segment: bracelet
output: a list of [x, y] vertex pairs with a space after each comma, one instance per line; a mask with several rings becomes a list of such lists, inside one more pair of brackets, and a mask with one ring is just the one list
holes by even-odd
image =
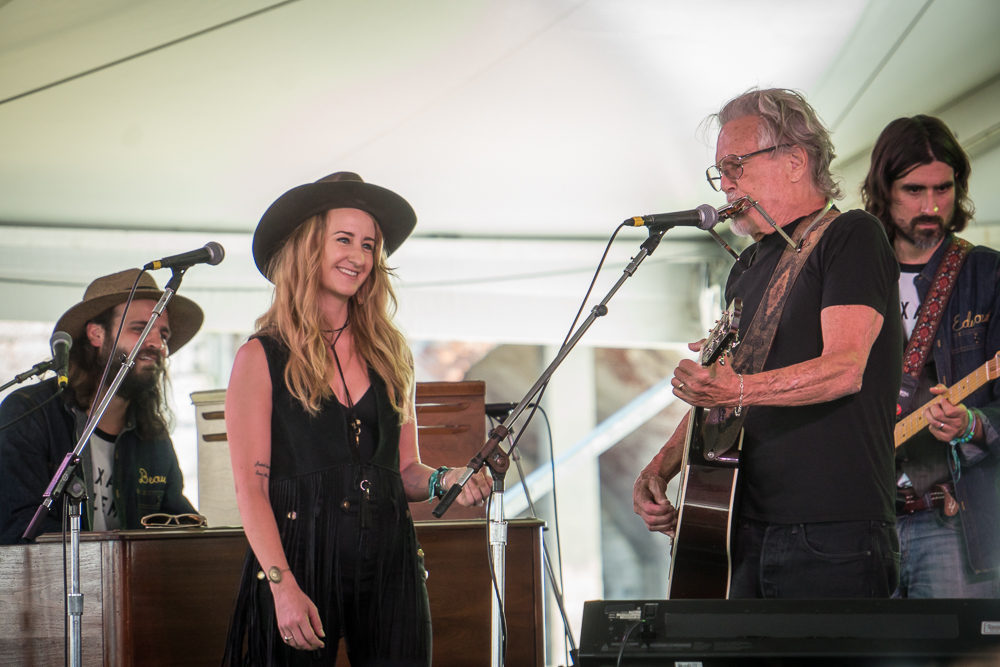
[[744, 388], [744, 380], [743, 375], [738, 373], [737, 375], [739, 379], [739, 395], [738, 404], [734, 411], [735, 416], [739, 417], [742, 413], [743, 408]]
[[291, 572], [290, 568], [279, 568], [276, 566], [271, 566], [266, 573], [263, 570], [258, 573], [258, 579], [262, 580], [266, 577], [271, 582], [276, 584], [281, 582], [283, 578], [281, 572]]
[[441, 466], [432, 472], [429, 477], [428, 484], [428, 502], [445, 495], [445, 491], [441, 485], [441, 480], [446, 473], [451, 469], [446, 466]]
[[967, 414], [969, 422], [967, 430], [964, 434], [949, 441], [952, 446], [959, 444], [964, 444], [970, 442], [975, 433], [977, 421], [977, 414], [967, 407], [966, 408]]

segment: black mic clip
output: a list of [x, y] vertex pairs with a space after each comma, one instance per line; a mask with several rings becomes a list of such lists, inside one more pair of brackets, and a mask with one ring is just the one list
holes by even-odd
[[517, 407], [517, 403], [505, 402], [501, 402], [499, 403], [487, 403], [485, 406], [485, 416], [502, 421], [507, 418], [513, 410]]
[[14, 376], [13, 383], [21, 383], [29, 379], [43, 374], [53, 367], [53, 360], [49, 360], [37, 363], [28, 370]]

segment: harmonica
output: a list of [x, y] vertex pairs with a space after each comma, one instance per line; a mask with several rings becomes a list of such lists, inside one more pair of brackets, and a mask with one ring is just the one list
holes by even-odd
[[755, 205], [755, 202], [749, 196], [745, 196], [717, 209], [718, 219], [718, 223], [741, 214]]

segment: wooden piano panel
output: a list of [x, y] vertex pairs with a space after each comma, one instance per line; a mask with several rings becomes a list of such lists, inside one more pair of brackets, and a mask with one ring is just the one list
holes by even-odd
[[[84, 596], [82, 664], [88, 667], [110, 666], [137, 667], [217, 666], [220, 662], [247, 544], [241, 528], [86, 533], [81, 536], [81, 580]], [[484, 521], [435, 521], [416, 523], [417, 535], [425, 551], [433, 629], [435, 667], [461, 667], [490, 664], [490, 585], [487, 552], [488, 524]], [[55, 535], [43, 535], [37, 544], [0, 546], [0, 665], [45, 666], [63, 664], [63, 624], [62, 546]], [[508, 665], [541, 665], [543, 641], [540, 520], [514, 520], [508, 523], [507, 578]]]
[[[61, 545], [0, 546], [0, 665], [64, 665], [64, 627], [66, 590], [63, 584], [63, 566]], [[80, 542], [80, 579], [84, 605], [81, 623], [83, 665], [105, 665], [106, 640], [105, 623], [113, 623], [116, 617], [114, 604], [105, 593], [103, 546], [100, 542]], [[69, 550], [67, 545], [67, 569], [69, 565]]]
[[[460, 382], [417, 382], [416, 395], [416, 409], [421, 461], [434, 468], [444, 465], [451, 467], [464, 467], [485, 443], [485, 383], [481, 381]], [[463, 507], [454, 502], [442, 518], [447, 520], [485, 518], [485, 507]], [[431, 514], [438, 501], [410, 503], [411, 514], [415, 520], [439, 520]]]

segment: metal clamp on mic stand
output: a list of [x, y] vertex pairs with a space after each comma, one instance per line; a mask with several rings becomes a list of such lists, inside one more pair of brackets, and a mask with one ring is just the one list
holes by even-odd
[[36, 364], [26, 371], [16, 375], [8, 382], [0, 386], [0, 392], [16, 384], [19, 384], [29, 379], [43, 374], [53, 368], [53, 360], [48, 360]]
[[73, 450], [66, 455], [43, 495], [43, 500], [22, 536], [22, 541], [33, 541], [51, 508], [65, 492], [69, 502], [71, 554], [70, 590], [67, 596], [67, 606], [69, 618], [69, 666], [76, 667], [81, 665], [83, 597], [80, 584], [79, 540], [81, 521], [81, 508], [87, 497], [86, 490], [82, 484], [72, 484], [69, 491], [65, 490], [80, 463], [80, 457], [97, 425], [107, 410], [129, 370], [134, 366], [135, 359], [156, 322], [177, 290], [187, 267], [173, 269], [173, 275], [164, 288], [162, 297], [154, 308], [147, 324], [96, 408], [92, 412]]
[[488, 440], [479, 451], [469, 462], [461, 478], [451, 487], [431, 513], [436, 517], [442, 517], [461, 492], [467, 481], [485, 465], [489, 467], [494, 482], [489, 520], [490, 547], [497, 588], [493, 603], [491, 667], [502, 666], [502, 639], [500, 635], [504, 598], [506, 526], [503, 515], [503, 503], [504, 477], [510, 465], [509, 454], [499, 445], [511, 432], [510, 427], [539, 392], [597, 318], [606, 315], [608, 311], [607, 304], [628, 278], [632, 277], [643, 260], [655, 250], [670, 225], [658, 225], [656, 229], [650, 228], [648, 238], [641, 244], [639, 252], [624, 269], [623, 274], [607, 293], [600, 303], [593, 307], [590, 314], [561, 348], [553, 360], [517, 405], [501, 424], [491, 429]]

